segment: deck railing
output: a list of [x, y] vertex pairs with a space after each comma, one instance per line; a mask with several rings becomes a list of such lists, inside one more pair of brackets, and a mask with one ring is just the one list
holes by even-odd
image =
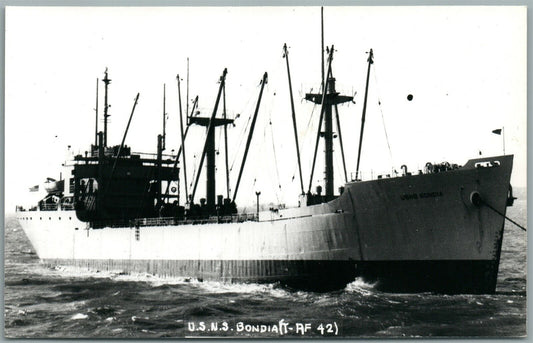
[[258, 221], [258, 217], [257, 214], [254, 213], [250, 214], [238, 214], [223, 216], [212, 216], [205, 218], [195, 218], [179, 219], [171, 217], [155, 218], [141, 218], [131, 221], [131, 226], [138, 226], [142, 227], [149, 226], [160, 226], [183, 225], [197, 225], [214, 223], [232, 223], [250, 221]]

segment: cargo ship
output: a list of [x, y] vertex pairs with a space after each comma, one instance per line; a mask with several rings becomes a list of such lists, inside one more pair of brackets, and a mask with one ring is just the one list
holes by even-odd
[[[322, 68], [321, 92], [306, 94], [305, 99], [319, 105], [321, 110], [313, 163], [313, 174], [319, 139], [324, 140], [324, 185], [305, 191], [300, 167], [301, 192], [297, 207], [261, 209], [246, 214], [238, 210], [236, 198], [267, 77], [265, 72], [236, 186], [231, 197], [216, 194], [215, 165], [215, 127], [226, 128], [233, 120], [217, 114], [220, 102], [224, 102], [226, 69], [223, 74], [211, 117], [196, 115], [193, 108], [187, 115], [185, 134], [181, 117], [181, 146], [177, 154], [165, 156], [165, 133], [158, 135], [156, 154], [135, 153], [125, 144], [127, 128], [121, 145], [107, 146], [107, 89], [110, 82], [107, 71], [103, 80], [105, 86], [104, 131], [95, 130], [95, 141], [84, 155], [77, 155], [65, 168], [60, 181], [49, 180], [48, 194], [33, 208], [17, 207], [17, 217], [40, 260], [47, 265], [69, 265], [91, 269], [230, 282], [279, 283], [290, 288], [323, 291], [342, 289], [358, 277], [375, 284], [376, 289], [394, 292], [495, 293], [506, 209], [514, 200], [510, 183], [513, 155], [473, 158], [462, 165], [446, 163], [425, 163], [425, 169], [410, 173], [404, 165], [400, 174], [379, 176], [371, 180], [361, 180], [359, 169], [365, 114], [363, 109], [356, 175], [335, 191], [333, 176], [333, 126], [335, 114], [338, 123], [337, 105], [353, 99], [336, 92], [332, 70], [333, 45]], [[185, 142], [190, 125], [206, 126], [206, 136], [200, 161], [200, 171], [205, 158], [206, 195], [198, 203], [196, 191], [201, 172], [197, 175], [192, 189], [187, 189]], [[370, 49], [368, 59], [367, 90], [373, 55]], [[290, 86], [288, 51], [285, 45], [284, 52]], [[293, 118], [296, 146], [299, 153], [294, 107]], [[130, 118], [130, 122], [139, 96], [138, 94]], [[342, 144], [340, 126], [336, 126]]]

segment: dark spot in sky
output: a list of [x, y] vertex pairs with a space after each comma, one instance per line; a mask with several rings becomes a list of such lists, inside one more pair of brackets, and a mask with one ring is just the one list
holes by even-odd
[[410, 101], [413, 99], [413, 95], [411, 94], [410, 93], [407, 97], [407, 100]]

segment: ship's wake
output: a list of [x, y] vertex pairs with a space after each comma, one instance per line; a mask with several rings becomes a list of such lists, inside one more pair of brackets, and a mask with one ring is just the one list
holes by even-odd
[[[201, 289], [203, 291], [212, 294], [226, 294], [230, 293], [241, 294], [263, 294], [279, 298], [291, 297], [294, 298], [307, 298], [315, 293], [291, 288], [284, 286], [278, 282], [274, 283], [232, 283], [220, 281], [201, 280], [191, 277], [161, 276], [147, 273], [127, 272], [118, 270], [112, 271], [104, 271], [73, 266], [63, 265], [59, 265], [46, 268], [41, 268], [41, 273], [51, 276], [73, 278], [104, 278], [119, 282], [141, 282], [146, 283], [155, 288], [166, 286], [183, 286]], [[365, 281], [359, 277], [347, 285], [344, 289], [328, 293], [333, 293], [342, 292], [367, 296], [373, 294], [376, 290], [377, 282], [371, 283]]]
[[58, 265], [45, 268], [39, 267], [39, 274], [69, 278], [104, 278], [119, 282], [141, 282], [146, 283], [155, 288], [166, 286], [186, 286], [200, 288], [206, 292], [215, 294], [220, 293], [236, 293], [240, 294], [265, 293], [281, 297], [286, 296], [292, 292], [278, 283], [231, 283], [219, 281], [206, 281], [191, 277], [161, 276], [147, 273], [127, 272], [118, 270], [114, 271], [102, 271], [98, 270], [66, 265]]

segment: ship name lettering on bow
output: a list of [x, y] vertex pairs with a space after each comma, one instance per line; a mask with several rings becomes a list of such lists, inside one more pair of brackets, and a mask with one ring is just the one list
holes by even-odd
[[444, 196], [442, 191], [431, 191], [431, 192], [411, 193], [405, 193], [400, 196], [401, 201], [402, 200], [412, 200], [423, 199], [440, 197]]

